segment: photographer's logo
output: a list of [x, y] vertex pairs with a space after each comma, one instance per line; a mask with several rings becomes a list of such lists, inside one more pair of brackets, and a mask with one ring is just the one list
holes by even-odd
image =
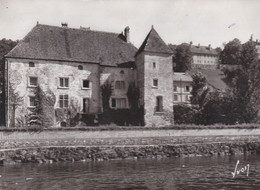
[[237, 175], [239, 175], [241, 173], [247, 172], [247, 177], [249, 174], [249, 167], [250, 167], [248, 163], [246, 166], [245, 166], [239, 169], [238, 170], [239, 159], [236, 164], [234, 172], [231, 172], [233, 176], [233, 178]]

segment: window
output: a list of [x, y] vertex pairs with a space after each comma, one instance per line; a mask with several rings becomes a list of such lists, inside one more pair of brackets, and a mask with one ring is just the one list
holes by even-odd
[[115, 89], [125, 89], [125, 82], [123, 81], [116, 81], [115, 84]]
[[62, 88], [68, 88], [69, 86], [69, 78], [59, 78], [59, 87]]
[[157, 96], [156, 99], [156, 112], [163, 112], [163, 97], [161, 96]]
[[124, 74], [124, 70], [122, 70], [121, 69], [120, 74]]
[[84, 89], [89, 89], [90, 88], [90, 84], [89, 80], [83, 80], [82, 87]]
[[38, 83], [38, 78], [36, 77], [29, 77], [29, 86], [32, 87], [36, 87]]
[[190, 86], [186, 86], [185, 89], [186, 92], [189, 92], [190, 90]]
[[156, 66], [156, 63], [154, 61], [153, 63], [153, 67], [155, 70]]
[[30, 96], [29, 99], [29, 107], [35, 107], [36, 105], [35, 97], [34, 96]]
[[174, 95], [174, 101], [178, 101], [178, 96], [176, 95]]
[[81, 65], [79, 65], [78, 68], [78, 70], [83, 70], [83, 66]]
[[33, 62], [29, 62], [29, 67], [35, 67], [35, 63]]
[[127, 99], [125, 98], [112, 98], [111, 101], [111, 106], [112, 108], [123, 109], [127, 108]]
[[68, 108], [68, 95], [59, 95], [59, 107], [62, 108]]
[[176, 93], [177, 89], [177, 86], [175, 84], [174, 86], [174, 90]]
[[158, 79], [153, 79], [153, 87], [158, 87]]

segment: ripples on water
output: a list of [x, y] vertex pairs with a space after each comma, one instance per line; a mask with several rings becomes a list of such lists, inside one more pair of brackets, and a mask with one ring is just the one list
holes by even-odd
[[[248, 156], [203, 157], [181, 158], [175, 158], [160, 160], [121, 160], [97, 162], [88, 162], [41, 164], [25, 164], [5, 166], [0, 167], [0, 190], [8, 189], [9, 190], [15, 189], [20, 190], [42, 190], [40, 189], [53, 190], [59, 189], [63, 190], [100, 189], [123, 190], [137, 189], [141, 190], [150, 189], [170, 189], [225, 189], [260, 189], [260, 155], [250, 155]], [[241, 160], [238, 169], [250, 163], [249, 177], [246, 172], [239, 175], [234, 178], [231, 174], [234, 170], [237, 160]]]

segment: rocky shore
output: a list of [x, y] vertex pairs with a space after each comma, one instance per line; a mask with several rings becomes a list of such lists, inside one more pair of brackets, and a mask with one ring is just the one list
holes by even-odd
[[2, 149], [0, 152], [0, 164], [4, 164], [27, 163], [29, 162], [34, 163], [51, 163], [61, 161], [67, 161], [71, 162], [78, 161], [98, 161], [118, 159], [161, 159], [171, 157], [181, 157], [204, 156], [236, 155], [237, 154], [256, 154], [260, 152], [260, 142], [234, 142], [230, 143], [209, 143], [211, 144], [203, 143], [190, 144], [158, 145], [147, 145], [115, 146], [71, 146], [26, 148], [22, 148]]

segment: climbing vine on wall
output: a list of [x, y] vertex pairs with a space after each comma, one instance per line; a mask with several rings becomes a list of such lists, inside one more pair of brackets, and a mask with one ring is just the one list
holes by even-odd
[[53, 126], [54, 122], [54, 106], [56, 99], [54, 93], [50, 90], [48, 89], [45, 93], [39, 85], [38, 87], [37, 87], [33, 90], [34, 92], [34, 98], [35, 106], [30, 108], [29, 107], [27, 118], [27, 125], [30, 126], [37, 126], [45, 128], [48, 127]]
[[102, 85], [101, 87], [102, 101], [103, 111], [105, 111], [109, 110], [109, 101], [112, 94], [113, 89], [112, 84], [107, 81], [107, 82]]

